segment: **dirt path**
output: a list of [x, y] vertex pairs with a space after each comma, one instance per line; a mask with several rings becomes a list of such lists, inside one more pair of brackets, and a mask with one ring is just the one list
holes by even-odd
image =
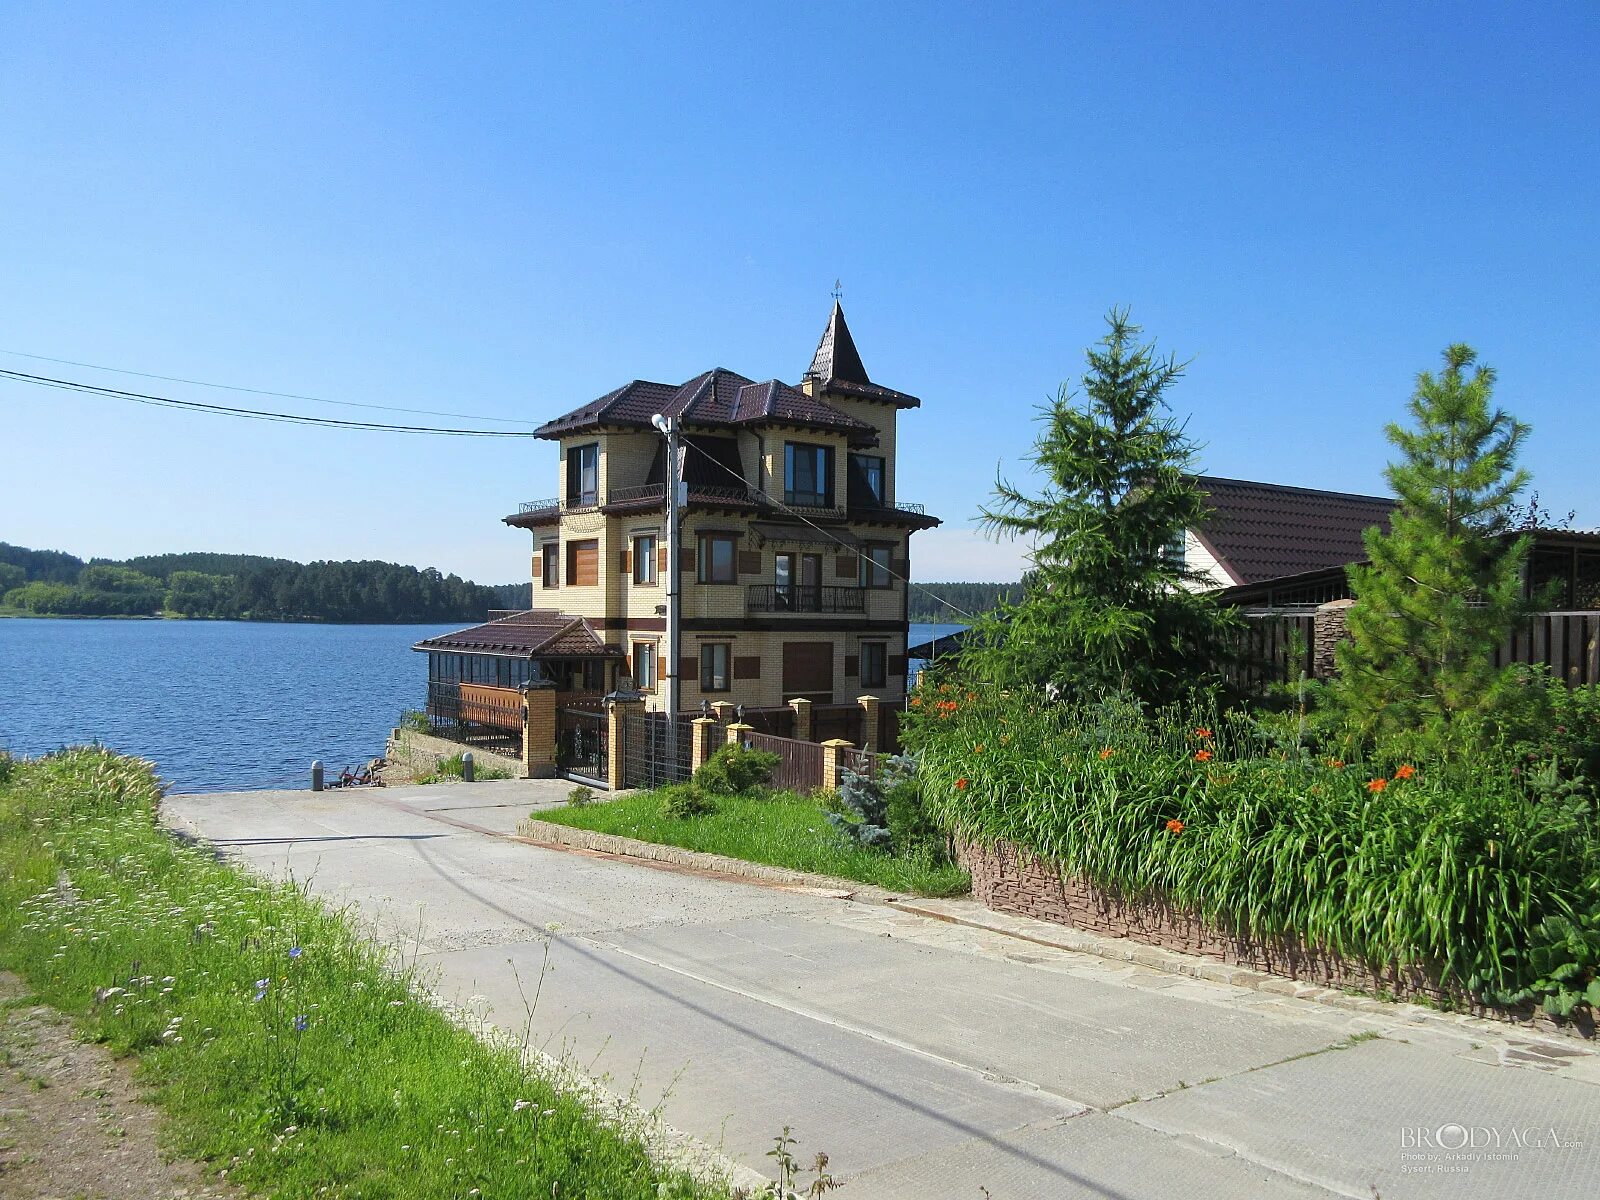
[[28, 1002], [29, 992], [18, 976], [0, 971], [0, 1195], [9, 1200], [106, 1200], [113, 1198], [220, 1200], [242, 1194], [217, 1180], [200, 1163], [168, 1160], [157, 1146], [161, 1111], [141, 1097], [131, 1062], [114, 1057], [106, 1048], [77, 1041], [69, 1021], [51, 1008]]

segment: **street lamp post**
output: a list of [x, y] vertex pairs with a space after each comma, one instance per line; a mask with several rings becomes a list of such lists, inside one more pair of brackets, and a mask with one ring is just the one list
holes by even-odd
[[662, 674], [666, 682], [668, 747], [675, 752], [677, 721], [681, 698], [680, 664], [681, 660], [681, 551], [680, 506], [684, 499], [680, 457], [680, 421], [657, 414], [652, 417], [652, 424], [666, 439], [667, 580], [666, 593], [666, 660]]

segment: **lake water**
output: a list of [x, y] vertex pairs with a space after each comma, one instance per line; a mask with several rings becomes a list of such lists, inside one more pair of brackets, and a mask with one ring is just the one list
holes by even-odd
[[[425, 697], [426, 661], [410, 645], [453, 626], [339, 625], [177, 621], [0, 619], [0, 748], [28, 756], [91, 740], [153, 761], [173, 791], [192, 792], [308, 786], [310, 761], [322, 759], [331, 774], [379, 755], [402, 710], [420, 707]], [[955, 630], [960, 626], [912, 625], [911, 643]]]

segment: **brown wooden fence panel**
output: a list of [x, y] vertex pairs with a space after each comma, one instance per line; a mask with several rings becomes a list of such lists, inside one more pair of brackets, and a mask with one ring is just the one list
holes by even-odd
[[1262, 691], [1272, 684], [1297, 680], [1303, 674], [1309, 678], [1313, 675], [1315, 613], [1304, 611], [1263, 610], [1243, 613], [1245, 624], [1235, 648], [1239, 661], [1227, 667], [1227, 673], [1233, 684], [1250, 691]]
[[812, 792], [822, 786], [823, 747], [816, 743], [752, 732], [744, 735], [742, 744], [750, 749], [777, 754], [779, 762], [770, 779], [772, 786], [804, 793]]
[[838, 756], [837, 761], [841, 772], [847, 770], [876, 779], [881, 773], [884, 755], [859, 749], [846, 749], [840, 748], [837, 752]]
[[462, 682], [459, 686], [460, 705], [459, 714], [461, 720], [490, 728], [521, 733], [524, 703], [522, 694], [519, 689]]
[[813, 735], [814, 741], [845, 740], [859, 746], [862, 742], [863, 709], [858, 705], [814, 705], [812, 713]]
[[1553, 677], [1559, 678], [1572, 687], [1600, 684], [1600, 611], [1558, 611], [1536, 614], [1527, 625], [1514, 631], [1495, 655], [1495, 666], [1517, 663], [1546, 666]]

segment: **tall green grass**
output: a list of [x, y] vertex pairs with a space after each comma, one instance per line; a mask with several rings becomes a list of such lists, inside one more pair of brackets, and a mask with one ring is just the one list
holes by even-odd
[[660, 1171], [634, 1137], [597, 1119], [583, 1104], [523, 1067], [518, 1049], [488, 1047], [423, 1000], [415, 975], [390, 963], [338, 913], [330, 912], [292, 886], [262, 882], [166, 835], [154, 820], [159, 788], [147, 765], [99, 750], [77, 749], [37, 761], [0, 764], [0, 963], [22, 975], [44, 1000], [77, 1018], [84, 1035], [140, 1058], [142, 1074], [168, 1112], [173, 1149], [205, 1160], [245, 1187], [283, 1197], [420, 1197], [527, 1196], [648, 1198], [726, 1195], [726, 1190]]
[[1507, 763], [1486, 749], [1481, 762], [1448, 773], [1425, 764], [1342, 764], [1266, 738], [1246, 714], [1202, 709], [1149, 714], [1122, 702], [1068, 708], [1031, 693], [981, 693], [947, 685], [918, 695], [906, 734], [919, 754], [929, 805], [946, 828], [982, 843], [1008, 840], [1126, 894], [1162, 896], [1220, 926], [1265, 935], [1297, 935], [1317, 947], [1380, 966], [1412, 965], [1436, 972], [1450, 989], [1506, 1005], [1536, 998], [1557, 1014], [1600, 1001], [1600, 839], [1591, 819], [1570, 807], [1542, 803]]

